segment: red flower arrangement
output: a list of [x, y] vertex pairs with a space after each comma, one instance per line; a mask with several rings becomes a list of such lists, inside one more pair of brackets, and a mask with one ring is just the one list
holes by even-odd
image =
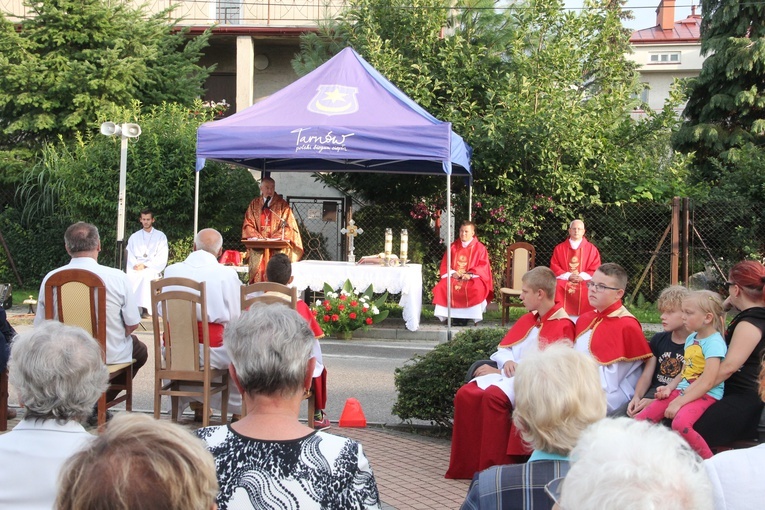
[[387, 318], [389, 310], [378, 310], [387, 298], [387, 292], [376, 300], [372, 298], [373, 290], [371, 285], [361, 294], [355, 291], [351, 282], [347, 279], [341, 290], [337, 293], [325, 282], [324, 289], [324, 300], [317, 300], [311, 308], [312, 312], [326, 335], [342, 332], [351, 332], [357, 329], [364, 329], [373, 324], [378, 323]]

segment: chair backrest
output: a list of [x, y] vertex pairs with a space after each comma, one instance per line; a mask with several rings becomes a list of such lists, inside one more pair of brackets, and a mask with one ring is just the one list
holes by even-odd
[[[209, 339], [208, 320], [206, 310], [206, 283], [186, 278], [170, 277], [151, 281], [152, 315], [155, 351], [155, 361], [160, 363], [163, 345], [164, 349], [165, 369], [176, 371], [197, 371], [209, 366]], [[200, 343], [204, 346], [203, 364], [200, 366], [199, 349]], [[200, 330], [202, 334], [202, 342], [200, 342]]]
[[506, 258], [505, 285], [509, 288], [516, 290], [520, 290], [522, 285], [522, 276], [535, 266], [535, 249], [531, 244], [524, 242], [516, 242], [507, 247]]
[[47, 279], [44, 287], [45, 303], [45, 320], [56, 320], [69, 325], [79, 326], [85, 330], [98, 341], [102, 348], [104, 359], [106, 347], [106, 290], [102, 279], [93, 272], [82, 269], [64, 269], [53, 274]]
[[[256, 302], [269, 304], [276, 303], [288, 303], [292, 309], [297, 309], [297, 289], [286, 285], [272, 282], [258, 282], [241, 287], [241, 311], [248, 310], [250, 306]], [[252, 294], [258, 294], [253, 296]]]

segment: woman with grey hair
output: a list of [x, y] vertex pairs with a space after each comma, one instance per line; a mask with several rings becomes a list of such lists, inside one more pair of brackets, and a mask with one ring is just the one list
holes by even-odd
[[309, 428], [298, 421], [300, 406], [306, 391], [310, 388], [315, 361], [311, 354], [314, 337], [305, 320], [295, 311], [281, 304], [257, 304], [228, 325], [224, 333], [224, 343], [231, 360], [230, 371], [246, 405], [247, 415], [232, 425], [202, 428], [197, 433], [206, 443], [215, 458], [220, 491], [217, 500], [220, 509], [274, 508], [283, 509], [380, 509], [380, 501], [374, 476], [360, 444], [354, 441]]
[[0, 436], [0, 507], [20, 509], [51, 508], [55, 500], [59, 472], [66, 459], [81, 449], [93, 438], [79, 422], [87, 418], [101, 394], [106, 390], [108, 383], [108, 370], [102, 360], [102, 354], [98, 343], [83, 329], [48, 320], [35, 329], [23, 332], [15, 338], [9, 366], [9, 382], [16, 390], [19, 402], [25, 409], [24, 419], [10, 432]]

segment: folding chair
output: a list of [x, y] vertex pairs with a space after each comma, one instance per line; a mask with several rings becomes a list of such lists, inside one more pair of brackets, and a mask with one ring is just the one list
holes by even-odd
[[[101, 348], [104, 362], [106, 362], [106, 290], [102, 279], [93, 272], [82, 269], [64, 269], [53, 274], [47, 279], [44, 290], [46, 303], [45, 312], [45, 320], [57, 320], [63, 323], [81, 327], [97, 340]], [[100, 429], [106, 422], [106, 410], [124, 401], [127, 412], [132, 410], [132, 383], [133, 375], [132, 366], [135, 360], [128, 362], [107, 365], [109, 372], [109, 386], [106, 392], [100, 396], [97, 406], [98, 425]], [[111, 391], [119, 391], [118, 395], [113, 400], [107, 401], [106, 394]]]
[[[173, 277], [154, 280], [151, 284], [152, 314], [155, 358], [154, 415], [157, 420], [160, 416], [161, 396], [166, 395], [171, 398], [171, 409], [173, 422], [177, 420], [180, 396], [202, 399], [203, 411], [202, 425], [206, 427], [209, 423], [210, 397], [216, 393], [221, 393], [221, 423], [226, 425], [228, 416], [229, 374], [227, 369], [215, 369], [210, 367], [210, 346], [206, 305], [206, 284], [189, 279]], [[199, 345], [203, 346], [203, 359], [200, 365]], [[202, 319], [198, 321], [197, 309], [203, 311], [199, 315]], [[202, 343], [199, 336], [201, 329]]]

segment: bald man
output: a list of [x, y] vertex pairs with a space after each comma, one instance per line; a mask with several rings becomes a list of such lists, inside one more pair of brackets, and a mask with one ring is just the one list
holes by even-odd
[[[195, 237], [193, 251], [184, 261], [168, 266], [164, 273], [165, 278], [176, 277], [188, 278], [198, 282], [206, 282], [206, 302], [210, 344], [210, 360], [212, 368], [225, 369], [230, 365], [230, 359], [223, 344], [223, 330], [228, 323], [240, 315], [240, 291], [241, 283], [234, 268], [220, 264], [217, 259], [221, 255], [223, 238], [217, 230], [208, 228], [200, 231]], [[229, 409], [234, 414], [241, 414], [241, 396], [235, 391], [231, 391], [229, 399]], [[219, 408], [220, 393], [213, 396], [213, 407]], [[203, 356], [200, 351], [200, 361]]]
[[557, 285], [555, 302], [562, 305], [569, 316], [575, 321], [580, 315], [593, 309], [588, 300], [588, 294], [586, 285], [601, 263], [599, 250], [584, 237], [586, 231], [582, 220], [576, 219], [569, 224], [569, 238], [555, 247], [551, 260], [550, 267], [557, 277]]

